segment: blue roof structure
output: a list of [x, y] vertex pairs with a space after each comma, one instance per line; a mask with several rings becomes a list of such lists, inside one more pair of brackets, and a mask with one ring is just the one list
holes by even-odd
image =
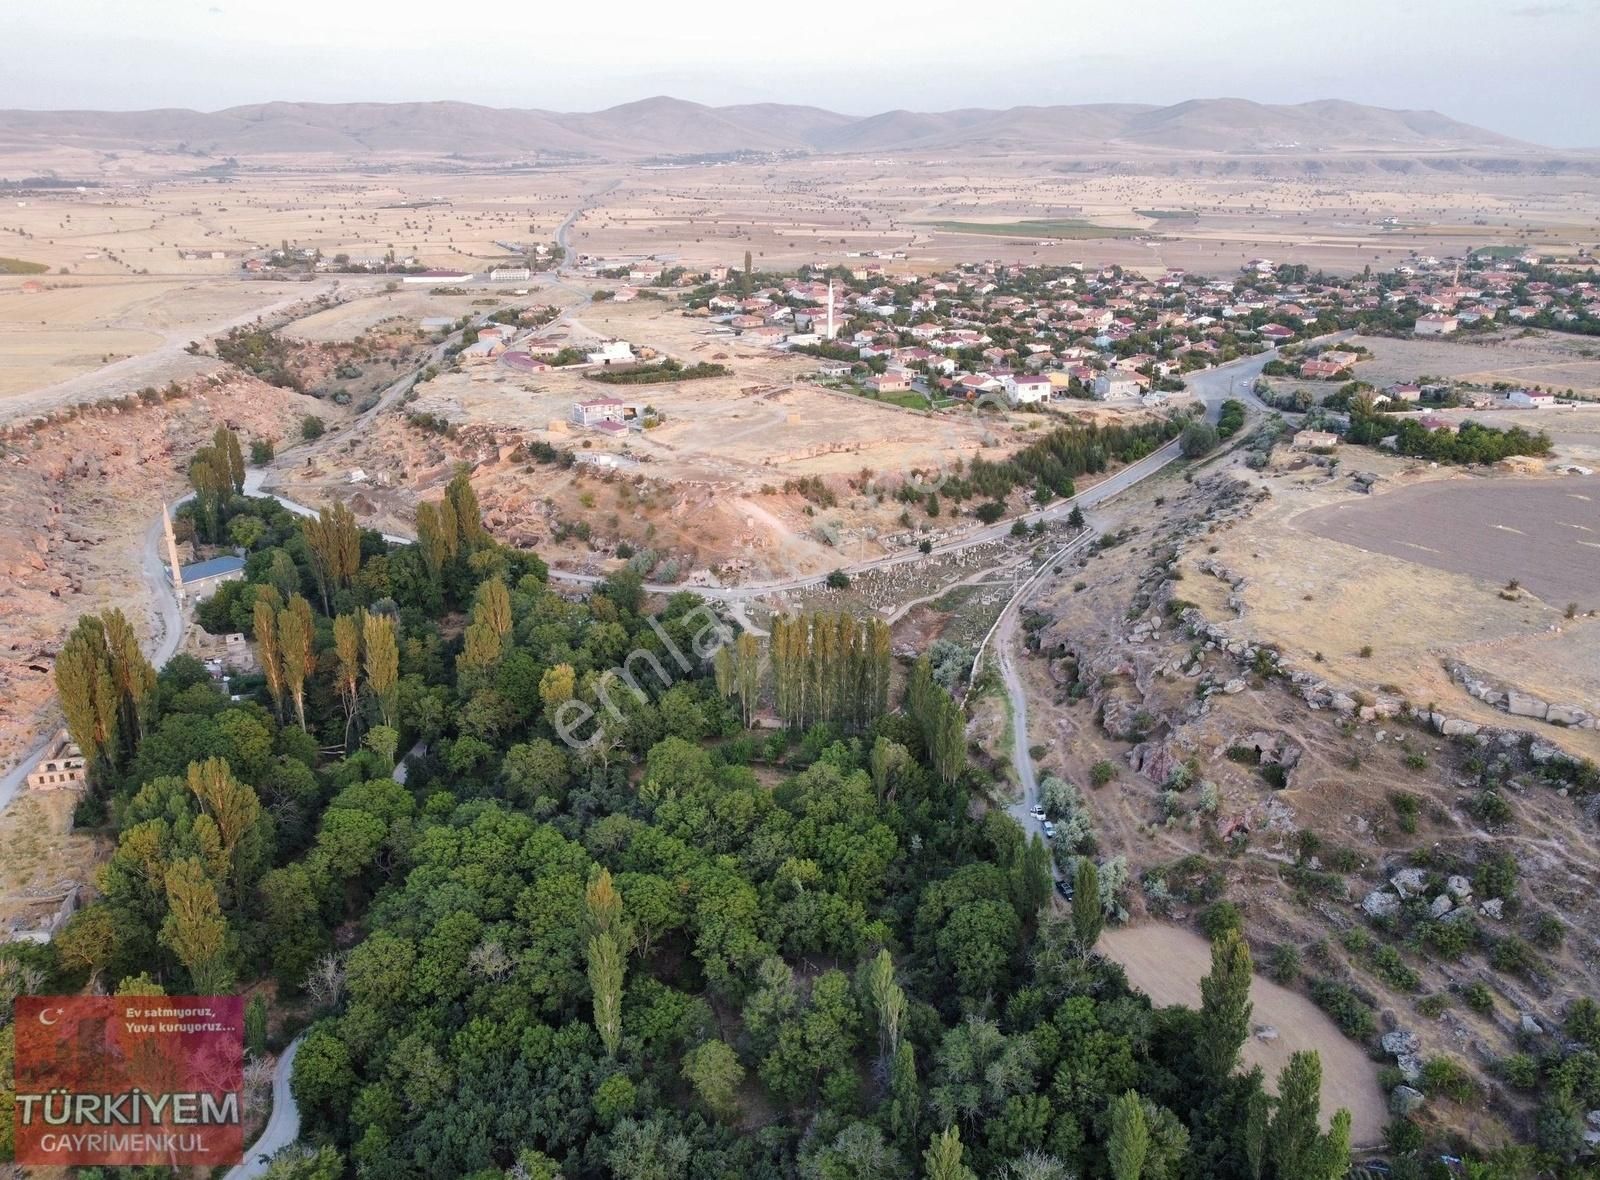
[[186, 585], [243, 570], [245, 563], [243, 558], [235, 555], [225, 555], [182, 567], [181, 572], [182, 583]]

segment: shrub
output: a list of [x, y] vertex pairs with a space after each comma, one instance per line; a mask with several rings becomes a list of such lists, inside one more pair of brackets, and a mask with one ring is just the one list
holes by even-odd
[[1242, 916], [1237, 906], [1232, 901], [1222, 900], [1214, 903], [1203, 910], [1200, 916], [1200, 925], [1210, 939], [1214, 941], [1230, 931], [1242, 931]]
[[1090, 771], [1090, 780], [1092, 785], [1097, 788], [1105, 785], [1116, 777], [1117, 771], [1114, 764], [1106, 760], [1100, 760], [1093, 764]]
[[1494, 1008], [1493, 993], [1487, 985], [1480, 981], [1474, 981], [1462, 990], [1463, 999], [1469, 1008], [1480, 1014], [1489, 1014]]
[[274, 444], [271, 439], [259, 438], [252, 440], [250, 447], [251, 463], [256, 466], [262, 466], [272, 461], [275, 454]]
[[1564, 944], [1565, 928], [1560, 919], [1553, 914], [1547, 913], [1541, 915], [1534, 924], [1531, 937], [1535, 945], [1547, 951], [1559, 951]]
[[1289, 985], [1298, 979], [1301, 971], [1301, 960], [1298, 948], [1292, 944], [1284, 943], [1274, 947], [1269, 957], [1268, 964], [1268, 972], [1277, 983]]
[[1510, 805], [1497, 790], [1490, 788], [1481, 791], [1468, 802], [1467, 809], [1471, 815], [1490, 830], [1502, 827], [1512, 820], [1514, 814]]
[[826, 584], [830, 589], [841, 589], [848, 588], [850, 584], [850, 577], [843, 570], [834, 570], [827, 575]]
[[1511, 898], [1515, 893], [1518, 876], [1518, 866], [1514, 858], [1507, 852], [1497, 852], [1478, 867], [1474, 875], [1473, 886], [1478, 895], [1485, 898]]
[[1319, 978], [1312, 983], [1312, 999], [1330, 1016], [1345, 1035], [1358, 1040], [1370, 1039], [1376, 1032], [1377, 1024], [1373, 1009], [1347, 985], [1328, 978]]
[[1495, 1072], [1510, 1085], [1519, 1089], [1533, 1089], [1538, 1085], [1540, 1069], [1537, 1058], [1525, 1053], [1518, 1053], [1499, 1059], [1494, 1065]]
[[1515, 935], [1510, 935], [1496, 943], [1490, 955], [1491, 966], [1496, 970], [1507, 974], [1524, 975], [1533, 971], [1538, 966], [1538, 960], [1531, 947]]
[[1399, 827], [1407, 834], [1414, 834], [1417, 829], [1417, 823], [1420, 807], [1417, 797], [1407, 793], [1398, 791], [1390, 794], [1389, 800], [1396, 814]]
[[308, 442], [319, 438], [325, 433], [325, 425], [322, 419], [316, 415], [308, 414], [303, 417], [301, 424], [301, 437]]
[[1476, 1086], [1468, 1070], [1453, 1058], [1437, 1057], [1426, 1061], [1422, 1068], [1421, 1087], [1428, 1095], [1439, 1095], [1460, 1103], [1470, 1100], [1476, 1091]]
[[1358, 654], [1362, 658], [1371, 658], [1373, 654], [1373, 648], [1369, 643], [1361, 647]]
[[1218, 432], [1215, 427], [1196, 418], [1190, 421], [1183, 429], [1180, 439], [1180, 451], [1186, 459], [1195, 459], [1205, 456], [1218, 445]]
[[1420, 977], [1414, 969], [1407, 965], [1393, 946], [1381, 945], [1372, 952], [1371, 961], [1374, 971], [1389, 985], [1403, 991], [1415, 991], [1420, 985]]

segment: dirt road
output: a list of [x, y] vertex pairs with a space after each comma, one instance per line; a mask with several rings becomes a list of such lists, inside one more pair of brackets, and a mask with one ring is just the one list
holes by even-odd
[[[1343, 1036], [1327, 1016], [1306, 997], [1257, 975], [1252, 980], [1253, 1030], [1276, 1030], [1276, 1036], [1266, 1040], [1254, 1034], [1246, 1041], [1241, 1056], [1245, 1067], [1260, 1065], [1272, 1089], [1279, 1072], [1296, 1050], [1317, 1050], [1322, 1063], [1322, 1111], [1326, 1122], [1339, 1107], [1351, 1111], [1353, 1146], [1366, 1147], [1381, 1143], [1388, 1114], [1376, 1078], [1376, 1068], [1359, 1045]], [[1202, 936], [1185, 928], [1160, 922], [1106, 930], [1098, 944], [1100, 951], [1123, 966], [1131, 984], [1148, 995], [1158, 1005], [1200, 1006], [1199, 982], [1210, 970], [1210, 946]]]

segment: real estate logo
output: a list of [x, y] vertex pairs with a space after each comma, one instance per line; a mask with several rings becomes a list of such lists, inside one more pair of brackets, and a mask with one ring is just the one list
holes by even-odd
[[243, 1150], [240, 1110], [243, 1057], [243, 997], [233, 996], [191, 997], [143, 996], [97, 997], [35, 996], [18, 998], [15, 1005], [15, 1159], [24, 1165], [224, 1165], [240, 1162]]

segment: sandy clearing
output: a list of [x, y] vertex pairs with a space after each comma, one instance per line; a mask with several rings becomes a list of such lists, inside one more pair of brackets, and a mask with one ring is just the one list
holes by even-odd
[[[1309, 1049], [1320, 1052], [1323, 1074], [1322, 1106], [1325, 1123], [1338, 1108], [1351, 1111], [1353, 1144], [1361, 1147], [1380, 1142], [1388, 1114], [1376, 1077], [1376, 1068], [1361, 1047], [1343, 1036], [1329, 1018], [1306, 997], [1256, 975], [1251, 986], [1252, 1027], [1273, 1026], [1279, 1037], [1269, 1042], [1250, 1036], [1241, 1053], [1246, 1066], [1261, 1066], [1271, 1086], [1294, 1051]], [[1179, 926], [1156, 923], [1106, 930], [1098, 948], [1123, 966], [1131, 983], [1159, 1005], [1200, 1006], [1200, 981], [1210, 970], [1210, 945], [1202, 936]]]

